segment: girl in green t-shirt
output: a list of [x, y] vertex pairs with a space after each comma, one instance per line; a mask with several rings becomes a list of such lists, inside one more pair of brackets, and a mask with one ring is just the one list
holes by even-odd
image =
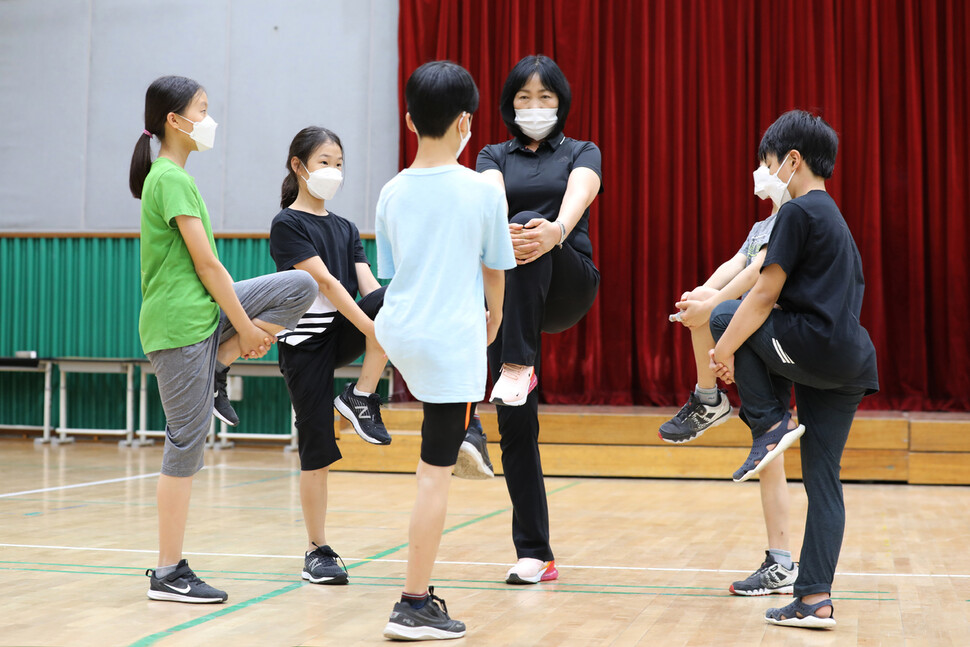
[[[138, 325], [143, 348], [153, 366], [166, 419], [166, 439], [157, 493], [160, 549], [157, 568], [146, 572], [150, 577], [149, 599], [198, 603], [223, 602], [228, 595], [200, 580], [181, 556], [193, 475], [202, 468], [205, 440], [216, 405], [217, 415], [231, 424], [239, 422], [218, 384], [224, 385], [228, 368], [237, 358], [262, 358], [274, 343], [276, 333], [294, 326], [313, 302], [318, 285], [308, 273], [296, 270], [235, 283], [218, 258], [207, 209], [192, 177], [183, 169], [190, 152], [212, 149], [217, 124], [208, 114], [207, 93], [198, 83], [185, 77], [167, 76], [155, 80], [146, 92], [145, 127], [132, 156], [129, 185], [133, 196], [141, 200], [141, 281], [143, 301]], [[152, 162], [151, 139], [161, 142], [157, 158]]]

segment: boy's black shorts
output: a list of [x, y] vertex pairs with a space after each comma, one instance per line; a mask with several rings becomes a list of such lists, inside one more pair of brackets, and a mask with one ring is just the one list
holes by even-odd
[[447, 467], [455, 465], [461, 444], [464, 440], [467, 428], [475, 411], [476, 403], [423, 403], [424, 417], [422, 427], [421, 460], [430, 465]]

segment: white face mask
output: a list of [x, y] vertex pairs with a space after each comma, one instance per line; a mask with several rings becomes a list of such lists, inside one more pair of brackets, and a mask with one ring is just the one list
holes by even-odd
[[515, 109], [515, 123], [524, 134], [536, 141], [542, 141], [553, 131], [558, 122], [557, 108], [536, 108], [534, 109]]
[[201, 152], [212, 149], [214, 144], [215, 132], [218, 125], [208, 114], [201, 122], [195, 122], [185, 117], [178, 115], [193, 124], [193, 130], [188, 132], [179, 128], [178, 130], [186, 133], [196, 142], [197, 150]]
[[332, 198], [339, 188], [343, 180], [343, 175], [340, 169], [333, 167], [322, 167], [310, 173], [304, 164], [304, 169], [307, 170], [308, 176], [305, 180], [309, 193], [315, 198], [323, 200], [328, 200]]
[[[470, 115], [466, 112], [462, 113], [462, 117], [468, 116], [469, 120], [469, 129], [465, 135], [461, 137], [460, 145], [456, 154], [456, 159], [458, 158], [466, 146], [471, 137], [470, 122]], [[458, 122], [459, 128], [459, 132], [460, 134], [461, 117], [460, 117]]]
[[767, 166], [761, 165], [753, 174], [755, 187], [754, 192], [760, 199], [765, 199], [770, 198], [778, 209], [788, 201], [792, 199], [792, 197], [788, 190], [788, 186], [793, 177], [794, 173], [790, 176], [787, 182], [783, 182], [778, 178], [778, 174], [787, 161], [789, 157], [788, 155], [774, 174], [770, 173]]

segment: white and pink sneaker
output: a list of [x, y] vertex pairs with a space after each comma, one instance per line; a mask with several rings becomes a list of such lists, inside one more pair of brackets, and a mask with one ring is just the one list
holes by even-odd
[[489, 399], [490, 403], [508, 406], [519, 406], [525, 403], [529, 394], [537, 385], [537, 378], [534, 371], [534, 367], [507, 363], [502, 366], [500, 377], [494, 385]]
[[554, 560], [546, 561], [547, 562], [532, 558], [520, 558], [516, 565], [509, 569], [506, 576], [506, 584], [532, 584], [558, 579], [558, 573]]

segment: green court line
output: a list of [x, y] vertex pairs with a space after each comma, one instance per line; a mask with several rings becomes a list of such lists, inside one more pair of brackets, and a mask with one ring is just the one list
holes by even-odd
[[[487, 585], [448, 584], [447, 589], [455, 589], [512, 593], [540, 592], [547, 595], [551, 594], [572, 593], [600, 595], [652, 595], [670, 597], [699, 597], [736, 598], [723, 590], [710, 587], [654, 587], [643, 585], [644, 589], [663, 589], [659, 591], [652, 590], [632, 591], [604, 590], [591, 590], [596, 587], [613, 589], [613, 585], [557, 584], [548, 584], [541, 587], [512, 587], [500, 582], [490, 581], [481, 581]], [[58, 569], [0, 567], [1, 570], [73, 574], [145, 577], [140, 573], [107, 573], [92, 571], [74, 571]], [[400, 588], [400, 581], [372, 582], [355, 582], [356, 585], [390, 588]], [[893, 601], [897, 598], [869, 597], [832, 596], [832, 600]], [[220, 578], [236, 581], [252, 581], [282, 583], [291, 581], [256, 577], [224, 577]], [[223, 613], [213, 614], [196, 619], [195, 625], [223, 614], [230, 608], [248, 606], [250, 601], [222, 609]], [[677, 589], [690, 590], [694, 589], [720, 591], [717, 593], [676, 592]], [[471, 580], [455, 580], [441, 579], [437, 582], [467, 582], [473, 584], [479, 581]], [[307, 584], [300, 582], [291, 582], [289, 586], [291, 590]], [[365, 579], [386, 579], [400, 580], [404, 578], [361, 578]], [[190, 627], [180, 625], [181, 630]], [[164, 631], [172, 632], [175, 628]]]
[[279, 596], [302, 587], [304, 583], [300, 581], [251, 599], [219, 610], [209, 614], [145, 637], [133, 643], [129, 647], [146, 647], [154, 644], [160, 640], [183, 630], [191, 628], [222, 616]]
[[242, 482], [223, 486], [223, 489], [231, 488], [273, 481], [292, 477], [299, 474], [299, 470], [297, 470], [283, 475]]
[[[263, 572], [211, 569], [197, 571], [197, 573], [208, 575], [217, 575], [221, 578], [241, 580], [268, 581], [274, 582], [287, 580], [270, 579], [274, 577], [287, 578], [293, 577], [292, 572]], [[611, 589], [707, 590], [721, 591], [723, 587], [649, 585], [615, 584], [558, 583], [550, 586], [563, 585], [573, 587]], [[0, 564], [62, 567], [74, 567], [80, 569], [100, 569], [133, 570], [137, 573], [121, 573], [122, 575], [143, 577], [144, 568], [132, 566], [115, 566], [0, 560]], [[21, 568], [0, 566], [0, 570], [34, 570], [39, 571], [50, 570], [50, 572], [106, 575], [119, 573], [98, 573], [81, 570], [69, 570]], [[467, 584], [500, 584], [495, 580], [436, 578], [437, 582], [453, 582]], [[836, 590], [835, 594], [890, 595], [892, 591], [850, 590]], [[375, 580], [404, 581], [405, 577], [395, 576], [370, 576], [356, 575], [355, 578], [363, 580]], [[236, 577], [241, 575], [257, 577]], [[370, 562], [357, 562], [356, 565]], [[376, 558], [368, 558], [372, 561]]]
[[[169, 635], [195, 626], [230, 613], [299, 588], [304, 584], [300, 582], [282, 588], [246, 602], [235, 605], [189, 622], [152, 635], [133, 643], [130, 647], [146, 647]], [[483, 515], [444, 530], [444, 534], [490, 518], [509, 510], [511, 508], [507, 508]], [[405, 543], [384, 551], [347, 567], [347, 569], [354, 568], [398, 551], [409, 545]], [[576, 481], [547, 492], [547, 495], [556, 493], [582, 483], [580, 481]], [[395, 583], [386, 586], [400, 586]]]

